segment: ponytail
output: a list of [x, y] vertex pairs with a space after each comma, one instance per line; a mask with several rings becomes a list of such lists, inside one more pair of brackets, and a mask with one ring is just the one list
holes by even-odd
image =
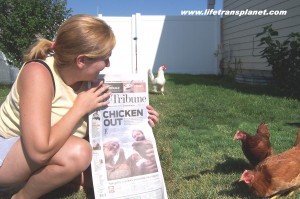
[[51, 50], [53, 50], [52, 47], [53, 47], [52, 42], [48, 40], [41, 37], [38, 37], [36, 42], [33, 44], [32, 44], [24, 55], [23, 60], [25, 62], [29, 61], [33, 59], [40, 59], [45, 60]]
[[45, 60], [50, 52], [54, 52], [53, 56], [55, 61], [54, 62], [55, 67], [62, 67], [67, 66], [74, 63], [75, 60], [78, 55], [83, 54], [90, 58], [101, 58], [105, 59], [109, 56], [116, 43], [115, 37], [111, 27], [102, 20], [96, 17], [81, 14], [79, 15], [75, 15], [66, 20], [60, 27], [55, 38], [55, 43], [41, 37], [38, 37], [36, 42], [28, 49], [24, 56], [24, 62], [34, 59], [40, 59]]

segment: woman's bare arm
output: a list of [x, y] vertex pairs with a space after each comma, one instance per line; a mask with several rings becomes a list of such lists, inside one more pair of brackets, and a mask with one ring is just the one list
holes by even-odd
[[79, 94], [72, 107], [56, 124], [51, 127], [51, 105], [54, 94], [53, 81], [49, 72], [45, 67], [40, 64], [32, 61], [25, 66], [20, 75], [18, 82], [18, 90], [20, 98], [20, 112], [21, 130], [22, 134], [21, 138], [24, 144], [24, 148], [31, 160], [41, 165], [46, 164], [49, 159], [62, 147], [69, 137], [80, 119], [89, 112], [102, 106], [107, 105], [108, 101], [102, 102], [105, 98], [109, 97], [110, 93], [102, 94], [107, 88], [100, 85], [99, 87], [90, 89]]

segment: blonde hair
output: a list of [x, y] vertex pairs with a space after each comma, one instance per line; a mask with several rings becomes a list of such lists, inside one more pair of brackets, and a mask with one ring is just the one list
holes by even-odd
[[51, 50], [52, 44], [52, 42], [48, 40], [41, 37], [42, 36], [37, 36], [37, 41], [32, 45], [29, 48], [25, 53], [23, 59], [24, 62], [29, 61], [33, 59], [46, 59], [46, 58], [48, 54]]
[[56, 36], [54, 45], [52, 45], [52, 42], [46, 39], [42, 38], [38, 38], [37, 42], [30, 47], [28, 51], [24, 56], [24, 61], [28, 61], [34, 59], [45, 59], [50, 51], [54, 50], [55, 66], [59, 67], [63, 67], [74, 63], [77, 56], [83, 54], [87, 57], [92, 59], [97, 58], [101, 58], [106, 59], [110, 54], [116, 43], [114, 34], [110, 26], [106, 24], [103, 20], [92, 16], [86, 15], [80, 14], [82, 15], [75, 15], [66, 20], [59, 28]]

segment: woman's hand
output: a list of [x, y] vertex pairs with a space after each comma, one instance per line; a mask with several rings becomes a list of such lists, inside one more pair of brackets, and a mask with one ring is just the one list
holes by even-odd
[[78, 109], [79, 112], [82, 112], [83, 116], [88, 113], [92, 111], [101, 107], [107, 106], [109, 104], [109, 100], [107, 100], [110, 96], [112, 91], [108, 91], [109, 87], [109, 85], [105, 85], [104, 86], [103, 81], [100, 81], [98, 85], [80, 93], [78, 95], [74, 103], [73, 107]]
[[155, 124], [159, 122], [159, 113], [150, 105], [147, 106], [147, 107], [149, 115], [148, 118], [149, 125], [153, 128], [155, 125]]

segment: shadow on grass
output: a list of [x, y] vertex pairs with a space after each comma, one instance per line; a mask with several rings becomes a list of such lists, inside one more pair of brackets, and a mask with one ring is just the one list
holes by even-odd
[[224, 190], [218, 192], [219, 195], [227, 196], [227, 197], [229, 196], [233, 198], [242, 198], [253, 199], [257, 199], [257, 195], [256, 197], [250, 190], [248, 186], [244, 183], [238, 181], [234, 181], [236, 182], [231, 183], [231, 187], [233, 188]]
[[[242, 174], [245, 169], [253, 169], [253, 166], [243, 159], [239, 158], [238, 159], [230, 157], [231, 156], [225, 155], [224, 154], [225, 161], [221, 163], [219, 163], [215, 166], [214, 171], [217, 173], [227, 174], [234, 173], [238, 173]], [[228, 197], [228, 196], [236, 198], [236, 197], [241, 198], [245, 198], [252, 199], [257, 198], [250, 190], [248, 186], [244, 183], [237, 180], [231, 183], [231, 189], [226, 189], [219, 192], [219, 195], [223, 195]]]
[[300, 123], [298, 122], [290, 122], [288, 123], [285, 124], [291, 126], [295, 127], [300, 128]]
[[189, 180], [196, 179], [200, 178], [202, 175], [209, 174], [215, 174], [220, 173], [224, 174], [237, 173], [241, 173], [246, 169], [253, 169], [253, 167], [247, 162], [243, 159], [239, 158], [240, 159], [233, 158], [227, 155], [224, 155], [225, 161], [221, 163], [216, 164], [213, 170], [203, 170], [199, 172], [199, 174], [187, 176], [184, 177], [185, 180]]
[[[231, 157], [227, 155], [224, 155], [224, 157], [225, 161], [221, 163], [216, 164], [213, 170], [203, 170], [198, 173], [200, 174], [191, 175], [183, 177], [183, 179], [188, 180], [200, 180], [201, 176], [208, 174], [216, 174], [220, 173], [222, 174], [241, 173], [246, 169], [253, 169], [252, 165], [251, 165], [243, 159], [239, 158], [238, 159]], [[227, 196], [235, 198], [247, 198], [252, 199], [257, 198], [251, 192], [246, 184], [237, 180], [231, 183], [231, 189], [229, 189], [223, 190], [218, 193], [220, 195]]]
[[246, 169], [253, 169], [252, 165], [251, 165], [246, 161], [244, 159], [238, 158], [240, 159], [233, 158], [227, 155], [224, 155], [225, 161], [221, 163], [216, 164], [215, 168], [214, 166], [214, 171], [217, 173], [221, 173], [225, 174], [236, 173], [236, 172], [241, 173]]

